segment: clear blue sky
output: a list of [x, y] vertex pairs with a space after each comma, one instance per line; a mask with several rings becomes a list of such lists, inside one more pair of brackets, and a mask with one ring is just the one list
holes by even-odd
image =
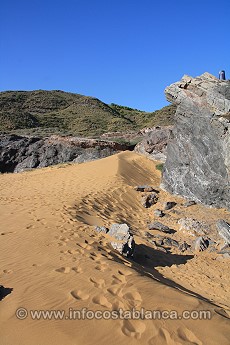
[[149, 111], [156, 110], [167, 104], [164, 95], [164, 87], [178, 80], [185, 74], [196, 76], [206, 71], [218, 76], [219, 69], [225, 69], [227, 78], [230, 78], [230, 0], [169, 0], [161, 1], [147, 0], [20, 0], [1, 0], [0, 15], [0, 91], [11, 90], [57, 89], [96, 97], [107, 103], [115, 103]]

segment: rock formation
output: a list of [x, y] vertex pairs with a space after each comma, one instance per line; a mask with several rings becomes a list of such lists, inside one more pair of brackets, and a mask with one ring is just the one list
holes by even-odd
[[146, 156], [150, 159], [157, 160], [164, 162], [165, 162], [166, 158], [167, 145], [172, 127], [173, 126], [165, 126], [161, 127], [155, 127], [141, 130], [144, 135], [145, 133], [144, 139], [136, 145], [134, 150], [138, 153], [144, 154]]
[[175, 83], [167, 87], [165, 90], [167, 100], [177, 105], [177, 109], [175, 117], [175, 125], [171, 133], [167, 149], [167, 158], [164, 166], [162, 180], [162, 188], [174, 194], [178, 194], [199, 202], [217, 207], [225, 207], [230, 208], [230, 81], [221, 81], [208, 73], [205, 73], [200, 76], [195, 78], [184, 76], [181, 81]]
[[106, 157], [115, 153], [121, 150], [125, 150], [130, 149], [128, 145], [121, 144], [113, 142], [96, 140], [94, 139], [87, 139], [75, 137], [67, 137], [53, 136], [45, 138], [27, 137], [23, 137], [15, 135], [0, 135], [0, 173], [11, 172], [20, 172], [28, 169], [45, 167], [56, 164], [67, 162], [74, 162], [79, 163]]
[[126, 255], [128, 257], [132, 257], [135, 249], [135, 242], [134, 237], [130, 230], [129, 226], [125, 223], [121, 224], [116, 223], [111, 225], [110, 229], [105, 228], [107, 227], [101, 226], [95, 226], [95, 230], [99, 233], [106, 233], [111, 237], [115, 239], [111, 242], [112, 247], [116, 250], [122, 254]]

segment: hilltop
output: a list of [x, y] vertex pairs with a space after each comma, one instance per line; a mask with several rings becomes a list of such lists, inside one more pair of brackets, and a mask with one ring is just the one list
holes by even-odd
[[158, 125], [172, 125], [176, 107], [174, 105], [170, 105], [154, 112], [147, 112], [119, 105], [113, 103], [109, 105], [96, 98], [57, 90], [52, 91], [38, 90], [33, 91], [10, 91], [0, 92], [0, 133], [11, 133], [25, 135], [29, 135], [45, 136], [53, 134], [60, 134], [93, 137], [97, 137], [106, 132], [127, 131], [138, 130], [144, 127], [150, 127]]

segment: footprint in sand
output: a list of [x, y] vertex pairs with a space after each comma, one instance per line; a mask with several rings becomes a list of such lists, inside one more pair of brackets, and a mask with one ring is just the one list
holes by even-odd
[[81, 267], [77, 266], [75, 267], [73, 267], [72, 270], [77, 273], [82, 273], [83, 271]]
[[83, 291], [79, 290], [73, 290], [72, 292], [71, 290], [71, 294], [75, 299], [82, 300], [87, 300], [89, 297], [89, 295]]
[[112, 284], [122, 284], [120, 283], [125, 284], [127, 282], [125, 276], [121, 275], [119, 277], [115, 275], [114, 275], [111, 277], [115, 279], [113, 280]]
[[59, 241], [58, 246], [66, 246], [66, 243], [64, 242], [60, 242]]
[[[154, 334], [153, 337], [149, 340], [148, 344], [151, 345], [159, 345], [163, 344], [174, 345], [184, 345], [180, 342], [175, 341], [177, 340], [172, 339], [171, 335], [170, 335], [169, 331], [163, 328], [157, 329], [155, 325], [153, 325], [151, 326], [151, 330]], [[198, 344], [196, 343], [192, 343], [193, 345]]]
[[3, 272], [3, 273], [8, 274], [14, 273], [13, 272], [13, 270], [4, 269]]
[[16, 232], [4, 232], [0, 234], [2, 235], [2, 236], [14, 233]]
[[91, 259], [96, 262], [100, 262], [101, 254], [96, 254], [98, 253], [91, 252], [90, 255], [90, 259]]
[[69, 240], [70, 239], [63, 237], [65, 238], [60, 238], [60, 240], [64, 242], [68, 242]]
[[85, 243], [89, 245], [97, 244], [96, 243], [94, 240], [90, 239], [86, 240], [85, 239]]
[[61, 250], [60, 253], [65, 254], [69, 253], [68, 252], [68, 250]]
[[85, 253], [84, 249], [80, 248], [76, 250], [76, 254], [84, 255]]
[[114, 296], [122, 297], [122, 287], [116, 286], [112, 287], [111, 287], [107, 289], [108, 292]]
[[77, 243], [78, 246], [84, 249], [88, 250], [92, 249], [92, 247], [86, 243], [82, 242], [81, 243]]
[[96, 261], [98, 260], [94, 261], [98, 264], [95, 266], [95, 270], [96, 269], [103, 272], [107, 270], [108, 268], [108, 264], [104, 261], [100, 260]]
[[141, 305], [142, 301], [141, 295], [140, 295], [138, 291], [131, 291], [129, 292], [130, 291], [126, 292], [123, 296], [124, 299], [129, 303], [131, 307], [136, 307]]
[[132, 337], [138, 339], [140, 339], [146, 328], [146, 326], [144, 322], [139, 320], [125, 320], [123, 321], [122, 332], [127, 336]]
[[121, 269], [117, 271], [119, 272], [118, 273], [121, 275], [128, 276], [133, 274], [132, 271]]
[[77, 250], [73, 249], [71, 249], [67, 251], [69, 254], [76, 254], [77, 252]]
[[107, 270], [107, 265], [98, 265], [94, 267], [96, 268], [95, 269], [100, 271], [103, 272]]
[[193, 344], [199, 345], [203, 345], [202, 341], [198, 339], [194, 333], [190, 330], [184, 327], [180, 327], [177, 332], [178, 335], [180, 339], [184, 340], [182, 341], [187, 341]]
[[92, 300], [94, 303], [110, 309], [112, 306], [112, 304], [108, 301], [106, 297], [101, 294], [94, 296]]
[[119, 309], [123, 309], [123, 311], [125, 307], [123, 302], [119, 300], [116, 300], [112, 305], [112, 310], [117, 311], [119, 311]]
[[61, 273], [66, 273], [64, 274], [70, 273], [71, 269], [70, 267], [62, 267], [57, 269], [54, 271]]
[[105, 283], [104, 279], [102, 279], [90, 278], [90, 280], [94, 285], [96, 288], [101, 288], [105, 287]]

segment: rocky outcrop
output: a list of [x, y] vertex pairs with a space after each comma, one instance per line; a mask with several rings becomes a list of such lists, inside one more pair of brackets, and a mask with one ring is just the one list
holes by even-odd
[[154, 160], [158, 160], [164, 162], [165, 162], [166, 158], [167, 145], [172, 128], [172, 126], [162, 126], [164, 127], [160, 127], [146, 128], [142, 130], [142, 134], [145, 134], [144, 139], [136, 145], [134, 150], [138, 153], [143, 154], [149, 158]]
[[75, 137], [67, 137], [53, 136], [45, 138], [28, 137], [24, 137], [13, 135], [0, 135], [0, 173], [11, 172], [20, 172], [28, 169], [45, 167], [61, 163], [70, 162], [82, 163], [83, 162], [106, 157], [122, 150], [126, 150], [130, 148], [128, 145], [119, 144], [114, 142], [96, 140], [94, 139], [86, 139]]
[[230, 208], [230, 122], [229, 118], [230, 106], [230, 81], [221, 81], [208, 73], [195, 78], [184, 76], [181, 81], [175, 83], [167, 87], [165, 90], [167, 100], [177, 105], [177, 109], [175, 117], [175, 125], [171, 134], [167, 148], [167, 159], [163, 169], [162, 188], [174, 194], [178, 194], [199, 202], [217, 207], [225, 207]]
[[223, 240], [224, 240], [227, 245], [230, 245], [230, 224], [229, 224], [223, 220], [219, 220], [217, 223], [217, 227], [218, 233]]

